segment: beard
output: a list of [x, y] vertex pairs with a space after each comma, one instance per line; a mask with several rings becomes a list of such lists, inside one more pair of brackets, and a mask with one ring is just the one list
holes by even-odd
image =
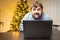
[[39, 20], [42, 15], [41, 13], [41, 15], [38, 13], [34, 13], [36, 14], [32, 15], [34, 19], [36, 19], [37, 20], [38, 18]]

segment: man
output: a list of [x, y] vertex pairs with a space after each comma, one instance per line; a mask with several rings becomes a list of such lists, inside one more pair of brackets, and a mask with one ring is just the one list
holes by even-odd
[[31, 12], [27, 13], [21, 21], [20, 27], [20, 31], [23, 31], [23, 20], [51, 20], [49, 16], [43, 12], [43, 7], [42, 3], [41, 3], [38, 1], [37, 1], [33, 3], [31, 7]]

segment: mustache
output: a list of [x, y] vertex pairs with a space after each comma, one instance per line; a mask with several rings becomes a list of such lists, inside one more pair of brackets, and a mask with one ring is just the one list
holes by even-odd
[[35, 13], [34, 15], [39, 15], [39, 13]]

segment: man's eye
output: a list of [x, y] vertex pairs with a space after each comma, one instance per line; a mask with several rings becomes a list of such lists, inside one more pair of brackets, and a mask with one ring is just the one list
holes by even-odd
[[40, 10], [42, 9], [37, 9]]

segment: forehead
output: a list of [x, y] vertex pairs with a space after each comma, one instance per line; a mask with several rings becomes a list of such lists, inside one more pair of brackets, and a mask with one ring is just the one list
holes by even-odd
[[32, 7], [32, 9], [36, 8], [37, 9], [41, 9], [41, 7], [39, 6], [35, 7]]

